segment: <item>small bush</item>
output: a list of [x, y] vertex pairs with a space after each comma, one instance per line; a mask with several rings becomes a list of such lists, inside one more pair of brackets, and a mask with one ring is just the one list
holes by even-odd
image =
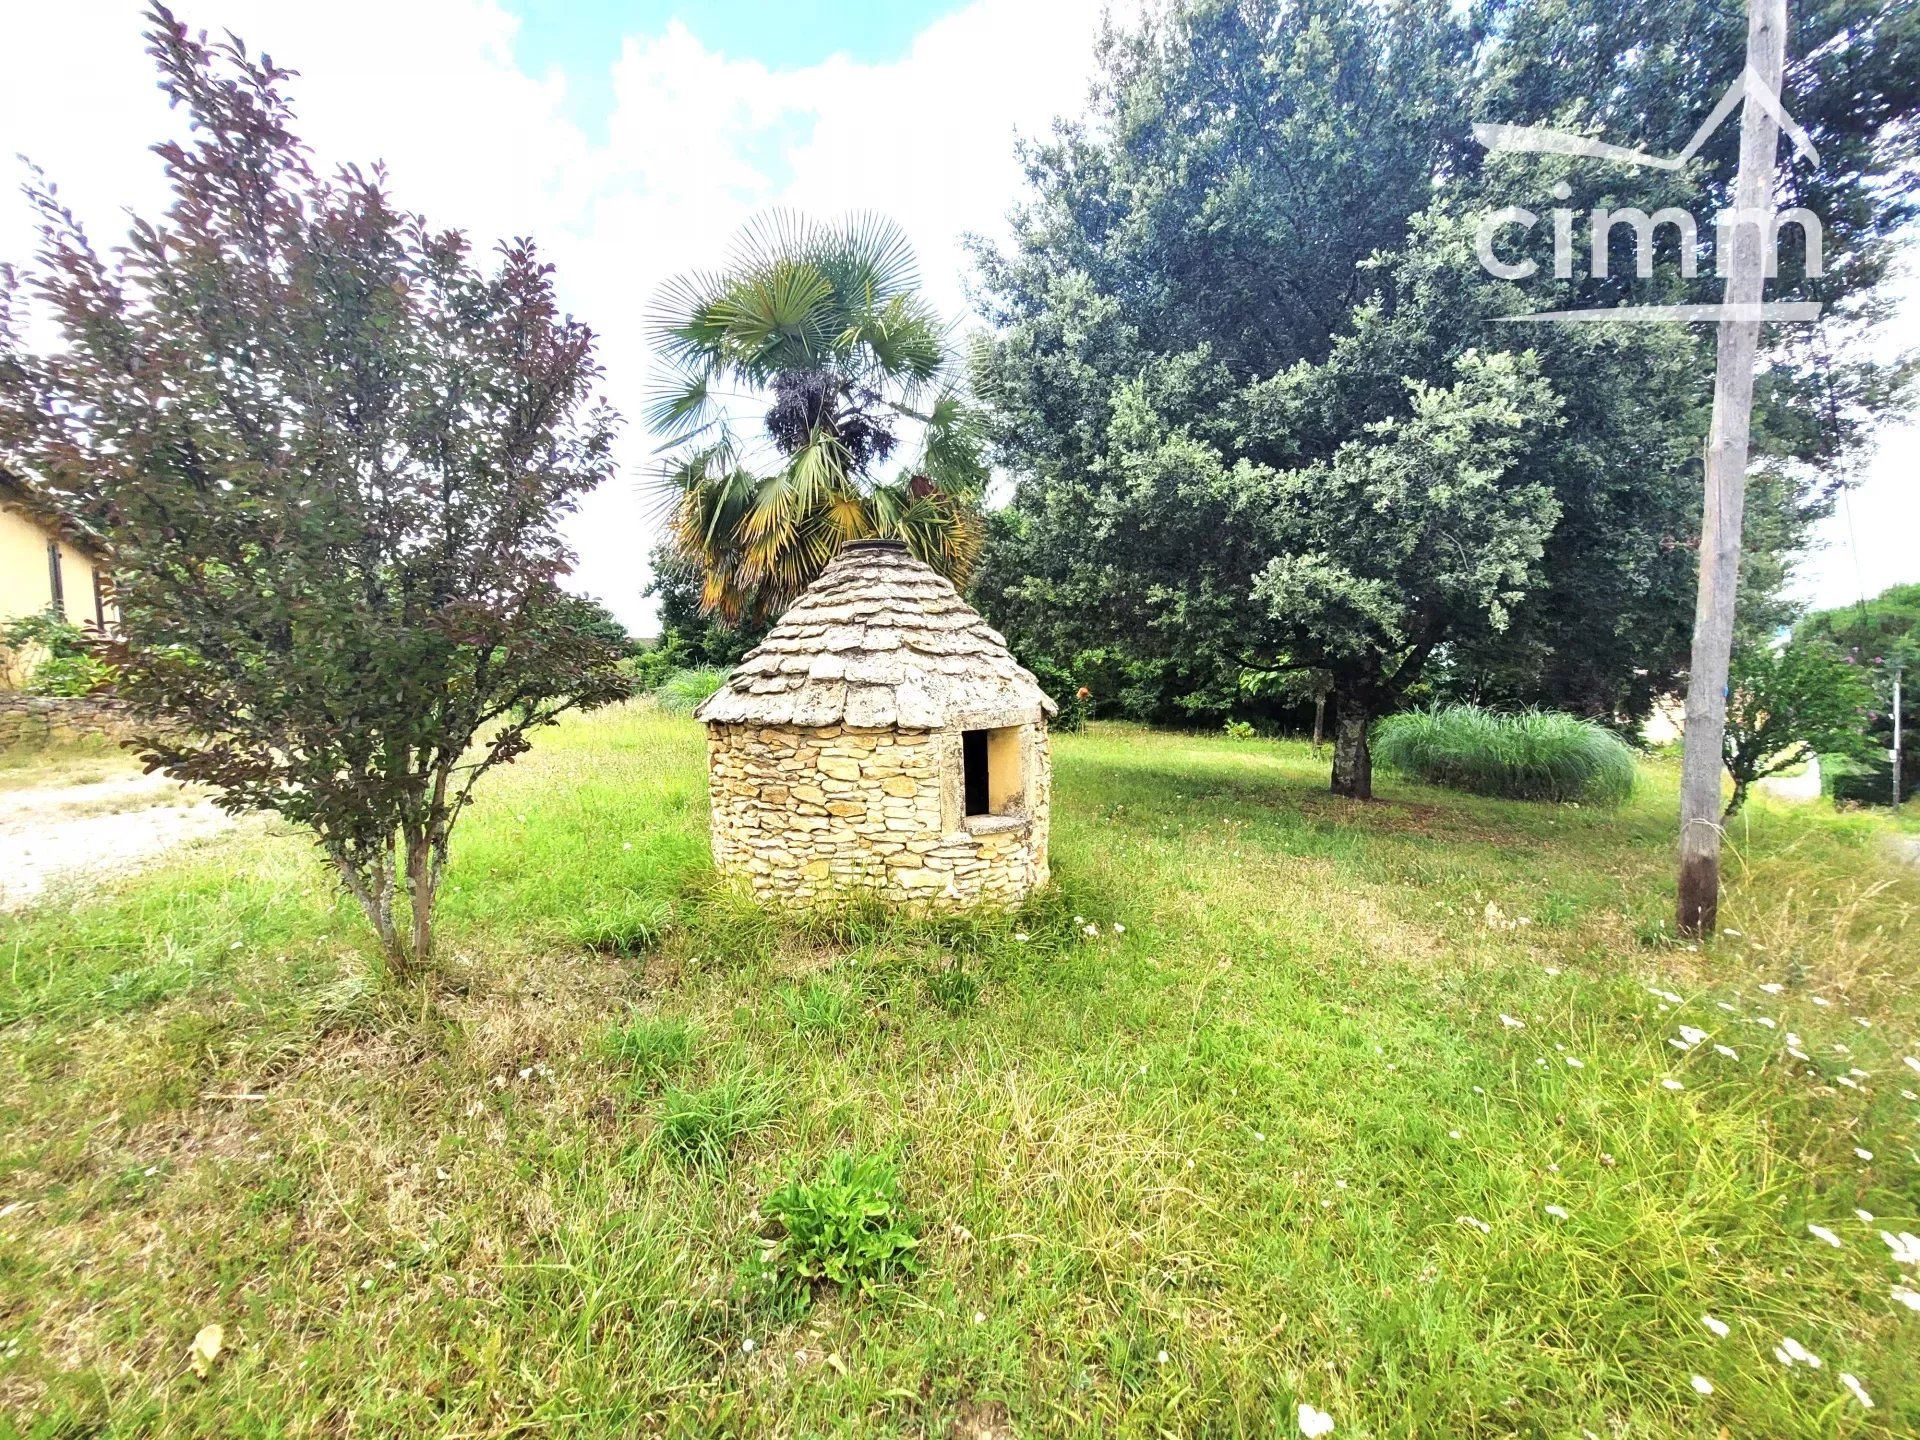
[[773, 1194], [762, 1208], [781, 1233], [766, 1243], [761, 1259], [763, 1280], [775, 1290], [802, 1298], [821, 1282], [865, 1293], [880, 1285], [918, 1273], [917, 1226], [905, 1204], [896, 1167], [888, 1158], [840, 1153], [832, 1157], [819, 1178], [804, 1184], [795, 1178]]
[[772, 1108], [763, 1091], [743, 1077], [733, 1075], [699, 1092], [670, 1087], [662, 1096], [654, 1141], [662, 1152], [685, 1163], [714, 1166], [723, 1165], [734, 1143], [764, 1126]]
[[1466, 704], [1390, 716], [1377, 726], [1372, 737], [1373, 756], [1382, 764], [1430, 783], [1473, 793], [1514, 799], [1619, 804], [1631, 795], [1636, 775], [1633, 753], [1620, 738], [1598, 725], [1565, 714], [1536, 710], [1502, 714]]
[[0, 630], [0, 649], [10, 653], [13, 665], [28, 669], [21, 683], [27, 693], [41, 696], [69, 698], [87, 696], [107, 687], [114, 680], [114, 669], [93, 653], [94, 640], [86, 631], [51, 609], [15, 619]]
[[631, 1070], [637, 1080], [658, 1081], [682, 1068], [691, 1057], [695, 1038], [695, 1029], [683, 1018], [638, 1016], [625, 1025], [609, 1031], [600, 1043], [603, 1053]]
[[1233, 740], [1252, 740], [1258, 738], [1258, 732], [1252, 723], [1244, 720], [1230, 719], [1223, 724], [1223, 732], [1226, 738]]
[[663, 709], [675, 714], [689, 714], [724, 684], [729, 672], [723, 669], [703, 667], [676, 669], [653, 690], [654, 700]]

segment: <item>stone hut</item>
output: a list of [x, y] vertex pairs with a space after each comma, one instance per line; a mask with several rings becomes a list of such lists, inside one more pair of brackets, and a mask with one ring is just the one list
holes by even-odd
[[894, 540], [850, 542], [695, 714], [708, 725], [712, 847], [719, 870], [746, 878], [762, 898], [798, 904], [864, 892], [922, 911], [1015, 903], [1048, 880], [1049, 766], [1047, 720], [1058, 708], [951, 584]]

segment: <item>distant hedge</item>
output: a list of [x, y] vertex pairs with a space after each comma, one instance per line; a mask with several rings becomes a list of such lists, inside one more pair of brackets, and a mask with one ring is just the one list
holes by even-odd
[[1371, 742], [1376, 762], [1430, 783], [1477, 794], [1524, 800], [1565, 801], [1618, 805], [1630, 796], [1637, 776], [1632, 751], [1618, 736], [1596, 724], [1566, 714], [1537, 710], [1501, 713], [1465, 704], [1389, 716], [1376, 727]]

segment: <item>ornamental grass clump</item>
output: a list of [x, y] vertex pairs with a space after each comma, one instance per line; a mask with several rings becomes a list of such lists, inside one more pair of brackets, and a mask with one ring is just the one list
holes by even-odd
[[725, 668], [689, 667], [673, 671], [653, 692], [655, 702], [663, 709], [673, 714], [688, 715], [726, 682], [729, 673]]
[[1535, 710], [1501, 713], [1470, 705], [1453, 705], [1391, 716], [1378, 725], [1371, 742], [1377, 762], [1432, 784], [1473, 793], [1512, 799], [1620, 804], [1632, 794], [1636, 774], [1633, 753], [1619, 737], [1595, 723], [1557, 712]]

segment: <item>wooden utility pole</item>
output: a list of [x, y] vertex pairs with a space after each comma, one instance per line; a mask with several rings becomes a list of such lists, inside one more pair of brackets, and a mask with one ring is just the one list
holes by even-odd
[[[1710, 935], [1717, 925], [1723, 747], [1730, 651], [1741, 550], [1754, 369], [1760, 324], [1753, 314], [1763, 300], [1766, 252], [1773, 230], [1761, 217], [1771, 212], [1778, 133], [1777, 117], [1749, 89], [1743, 99], [1733, 224], [1720, 232], [1715, 265], [1725, 267], [1724, 304], [1744, 308], [1719, 322], [1714, 406], [1707, 452], [1697, 600], [1685, 720], [1677, 922], [1682, 935]], [[1782, 84], [1786, 27], [1786, 0], [1748, 0], [1747, 72], [1749, 88], [1757, 77], [1777, 96]]]

